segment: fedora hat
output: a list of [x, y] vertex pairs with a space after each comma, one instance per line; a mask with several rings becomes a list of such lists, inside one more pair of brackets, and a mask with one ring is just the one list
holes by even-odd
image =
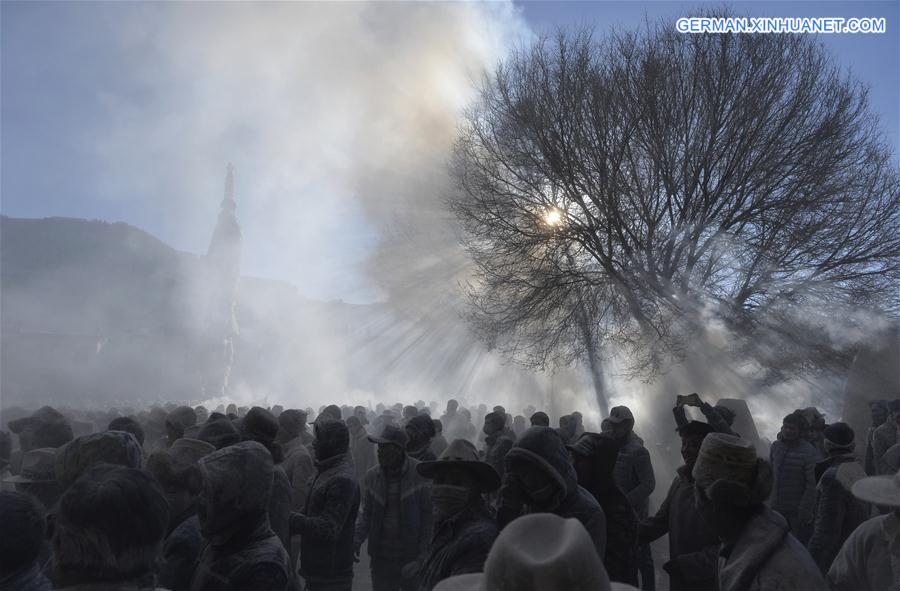
[[628, 407], [624, 406], [619, 406], [611, 408], [609, 416], [606, 420], [613, 424], [618, 424], [627, 421], [634, 421], [634, 416]]
[[386, 424], [379, 436], [369, 436], [368, 438], [371, 442], [379, 444], [394, 444], [405, 450], [409, 442], [409, 436], [404, 429], [391, 424]]
[[855, 482], [851, 489], [852, 494], [862, 500], [880, 506], [896, 508], [900, 508], [900, 470], [893, 477], [889, 476], [876, 476], [863, 478]]
[[13, 483], [54, 483], [57, 481], [56, 474], [56, 460], [57, 448], [39, 448], [24, 453], [22, 457], [22, 465], [20, 474], [5, 478], [2, 482]]
[[535, 513], [518, 518], [504, 528], [491, 548], [485, 563], [484, 572], [454, 576], [437, 583], [434, 591], [623, 591], [634, 587], [611, 583], [602, 561], [597, 554], [588, 532], [577, 519], [566, 519], [550, 513]]
[[455, 439], [448, 446], [437, 460], [421, 462], [415, 467], [419, 474], [427, 479], [434, 479], [440, 471], [450, 468], [462, 468], [473, 474], [477, 479], [481, 492], [492, 492], [500, 487], [500, 477], [494, 468], [488, 464], [479, 460], [476, 449], [469, 441], [462, 439]]

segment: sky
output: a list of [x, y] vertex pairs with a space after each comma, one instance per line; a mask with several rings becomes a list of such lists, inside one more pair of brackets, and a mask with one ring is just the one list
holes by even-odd
[[373, 258], [391, 256], [398, 269], [429, 264], [427, 247], [413, 253], [384, 248], [406, 226], [425, 235], [446, 221], [439, 211], [442, 170], [460, 113], [474, 97], [474, 82], [516, 45], [557, 27], [592, 25], [602, 35], [612, 27], [636, 28], [646, 19], [683, 17], [700, 8], [728, 6], [739, 16], [886, 16], [887, 34], [820, 36], [839, 64], [870, 87], [870, 103], [896, 153], [900, 155], [900, 2], [693, 2], [291, 3], [1, 2], [0, 8], [0, 213], [20, 217], [62, 216], [128, 222], [179, 249], [202, 254], [208, 245], [223, 189], [226, 163], [234, 162], [239, 219], [244, 233], [243, 274], [291, 281], [308, 297], [363, 302], [383, 299], [391, 288], [372, 264]]

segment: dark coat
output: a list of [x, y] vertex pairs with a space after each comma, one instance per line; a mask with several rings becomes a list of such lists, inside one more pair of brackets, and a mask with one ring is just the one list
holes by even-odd
[[640, 519], [646, 518], [649, 511], [649, 497], [655, 488], [655, 478], [648, 450], [644, 447], [643, 440], [633, 432], [628, 435], [620, 448], [614, 472], [614, 479], [617, 485], [626, 496]]
[[507, 429], [496, 435], [490, 436], [485, 438], [485, 446], [484, 461], [495, 469], [502, 480], [505, 469], [505, 457], [515, 442], [516, 438], [514, 433]]
[[271, 528], [279, 538], [286, 550], [290, 550], [290, 541], [289, 520], [291, 511], [292, 495], [291, 483], [283, 467], [279, 464], [274, 466], [273, 483], [268, 506], [268, 514]]
[[798, 516], [802, 522], [812, 520], [815, 502], [815, 479], [814, 472], [816, 463], [822, 459], [817, 449], [803, 438], [788, 443], [778, 438], [772, 445], [770, 451], [770, 461], [775, 477], [773, 492], [772, 508], [791, 520]]
[[816, 469], [818, 478], [814, 528], [807, 547], [823, 574], [827, 572], [843, 543], [858, 526], [868, 519], [871, 509], [868, 504], [856, 498], [851, 492], [852, 484], [866, 476], [864, 469], [856, 460], [855, 455], [851, 454], [832, 457], [817, 464]]
[[436, 525], [433, 538], [429, 547], [427, 556], [420, 571], [420, 591], [430, 591], [438, 582], [449, 577], [464, 574], [482, 572], [486, 558], [494, 541], [499, 533], [495, 522], [482, 503], [479, 503]]
[[[432, 532], [432, 508], [430, 488], [430, 481], [419, 475], [416, 469], [417, 461], [407, 457], [400, 472], [400, 519], [402, 536], [400, 552], [407, 561], [416, 560], [427, 548], [431, 540]], [[355, 543], [358, 548], [367, 538], [369, 555], [373, 557], [381, 556], [382, 532], [385, 510], [387, 490], [387, 477], [380, 465], [376, 465], [366, 473], [366, 490], [360, 514], [356, 524]]]
[[640, 525], [640, 543], [649, 543], [668, 533], [670, 563], [674, 563], [675, 568], [670, 570], [670, 588], [674, 591], [715, 591], [717, 587], [716, 579], [718, 556], [720, 545], [719, 539], [700, 514], [695, 507], [695, 483], [686, 466], [681, 466], [669, 489], [666, 497], [656, 515], [642, 521]]
[[317, 473], [311, 483], [304, 513], [294, 515], [291, 520], [291, 530], [301, 535], [301, 574], [308, 580], [352, 577], [354, 560], [353, 532], [358, 510], [360, 494], [347, 454], [345, 453], [317, 463]]
[[202, 553], [191, 584], [191, 591], [280, 591], [286, 589], [289, 579], [290, 562], [286, 551], [278, 538], [269, 526], [265, 513], [261, 520], [247, 530], [247, 535], [235, 535], [233, 540], [220, 546], [208, 544]]
[[161, 555], [157, 562], [157, 572], [158, 582], [161, 587], [174, 591], [187, 591], [190, 587], [192, 578], [204, 544], [199, 522], [197, 515], [192, 515], [176, 526], [164, 541]]
[[530, 462], [547, 473], [563, 490], [565, 495], [552, 513], [562, 517], [578, 519], [587, 530], [593, 541], [598, 554], [601, 559], [605, 556], [606, 544], [606, 520], [603, 510], [593, 495], [577, 483], [577, 476], [562, 438], [552, 428], [538, 426], [527, 429], [507, 453], [507, 459], [516, 458]]
[[308, 486], [315, 473], [314, 462], [310, 453], [299, 436], [282, 444], [285, 458], [281, 465], [288, 479], [291, 491], [291, 510], [296, 511], [302, 511], [305, 506], [308, 493]]
[[888, 465], [883, 459], [884, 455], [887, 450], [898, 442], [898, 428], [897, 424], [892, 417], [888, 417], [888, 419], [873, 432], [872, 439], [873, 457], [875, 470], [878, 475], [892, 475]]
[[597, 491], [591, 491], [594, 496], [600, 504], [606, 519], [606, 549], [603, 561], [611, 581], [638, 586], [638, 532], [639, 522], [636, 513], [621, 490], [613, 483], [609, 490], [603, 492]]

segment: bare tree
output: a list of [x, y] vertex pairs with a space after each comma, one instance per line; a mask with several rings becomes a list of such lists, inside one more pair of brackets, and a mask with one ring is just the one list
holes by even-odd
[[841, 357], [824, 334], [835, 310], [876, 309], [893, 313], [897, 311], [900, 253], [900, 173], [867, 105], [865, 87], [839, 71], [824, 50], [808, 37], [783, 35], [680, 35], [661, 26], [597, 41], [590, 32], [563, 32], [516, 53], [484, 81], [479, 104], [469, 112], [454, 153], [453, 172], [459, 188], [448, 201], [461, 223], [463, 240], [477, 267], [470, 289], [474, 324], [488, 342], [527, 363], [541, 365], [595, 356], [610, 343], [631, 358], [631, 373], [649, 378], [680, 357], [691, 336], [714, 320], [740, 336], [741, 349], [771, 368], [799, 367]]

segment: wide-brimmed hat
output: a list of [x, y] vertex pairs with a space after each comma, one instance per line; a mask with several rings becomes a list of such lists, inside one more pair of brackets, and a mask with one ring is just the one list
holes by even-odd
[[863, 478], [855, 482], [851, 489], [852, 494], [862, 500], [879, 506], [895, 508], [900, 508], [900, 470], [893, 477], [889, 476], [876, 476]]
[[368, 437], [369, 440], [378, 444], [394, 444], [405, 450], [409, 441], [408, 435], [404, 429], [387, 423], [379, 436], [372, 435]]
[[613, 424], [618, 424], [627, 421], [634, 421], [633, 415], [629, 408], [625, 406], [619, 406], [611, 408], [609, 417], [606, 420]]
[[576, 519], [566, 519], [550, 513], [535, 513], [518, 518], [504, 528], [491, 548], [485, 563], [484, 572], [454, 576], [440, 582], [433, 588], [437, 591], [601, 591], [634, 589], [630, 586], [610, 583], [607, 572], [584, 526]]
[[419, 474], [427, 479], [434, 479], [439, 472], [451, 468], [459, 468], [467, 470], [476, 477], [481, 492], [492, 492], [500, 487], [500, 477], [494, 468], [488, 464], [479, 460], [477, 451], [469, 441], [462, 439], [457, 439], [452, 441], [442, 453], [438, 460], [421, 462], [416, 467]]
[[22, 457], [22, 466], [19, 474], [3, 479], [3, 482], [12, 483], [52, 483], [57, 481], [56, 476], [56, 462], [57, 448], [39, 448], [24, 453]]

